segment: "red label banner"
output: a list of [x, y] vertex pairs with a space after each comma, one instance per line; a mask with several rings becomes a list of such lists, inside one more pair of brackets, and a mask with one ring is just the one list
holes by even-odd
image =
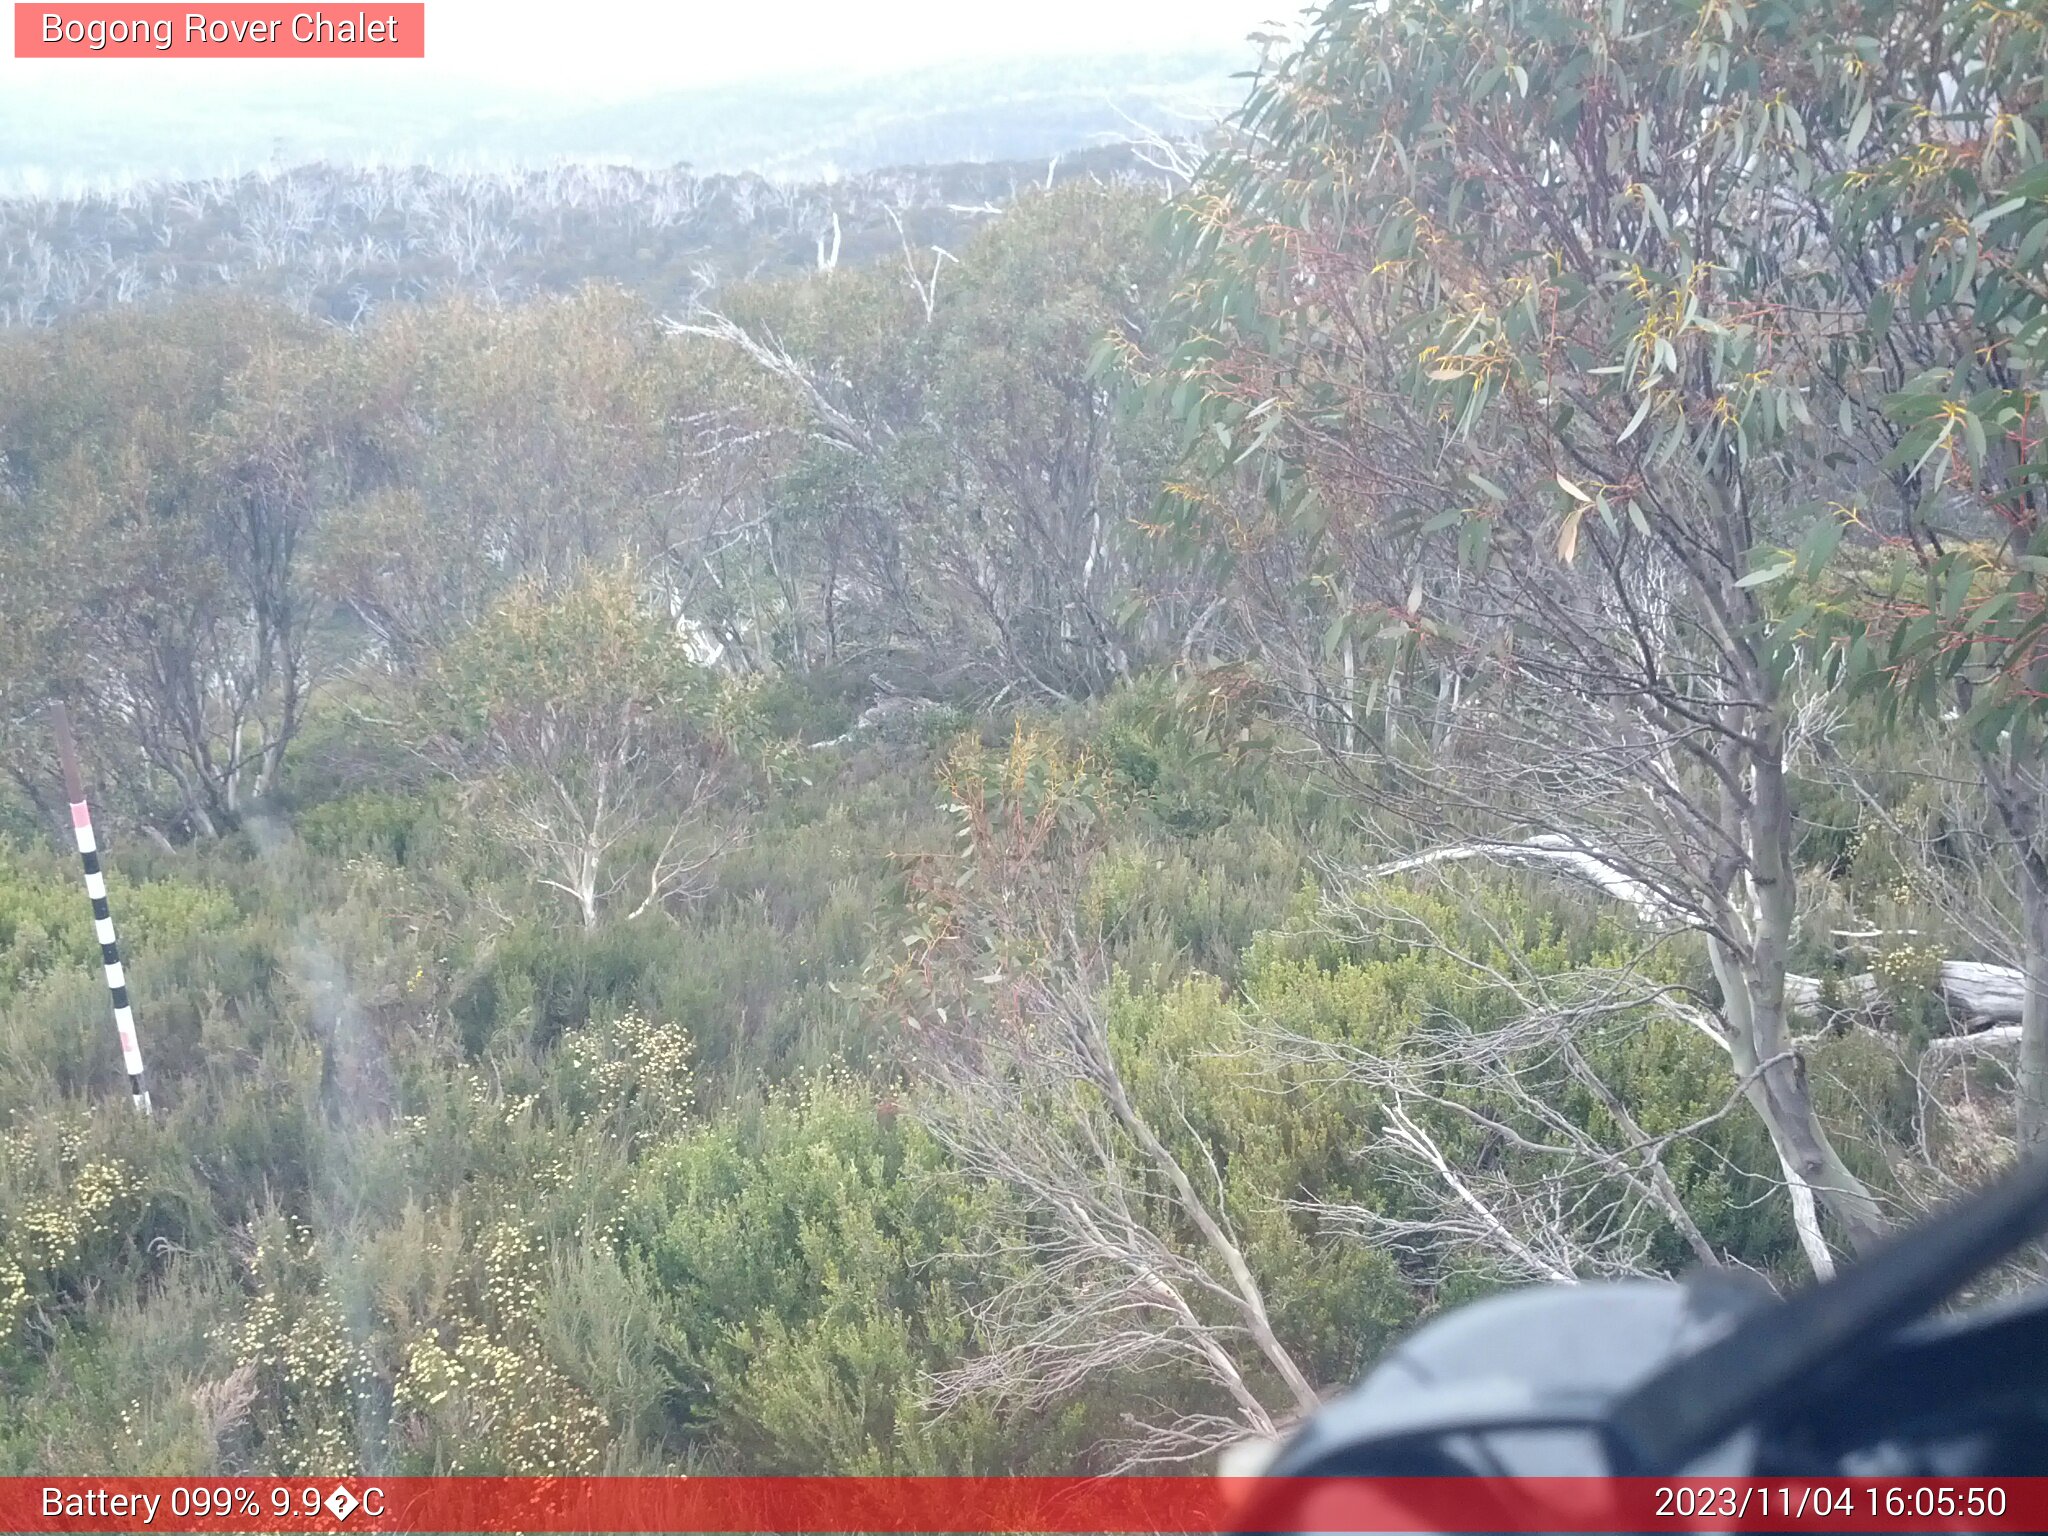
[[425, 58], [425, 3], [379, 3], [363, 7], [228, 3], [195, 5], [16, 3], [14, 7], [14, 51], [17, 58]]
[[1137, 1532], [1206, 1536], [1233, 1531], [1602, 1533], [1672, 1531], [1887, 1532], [2048, 1530], [2048, 1479], [1723, 1479], [1481, 1478], [1279, 1479], [1195, 1477], [1021, 1478], [593, 1478], [101, 1479], [0, 1479], [0, 1532], [596, 1533]]

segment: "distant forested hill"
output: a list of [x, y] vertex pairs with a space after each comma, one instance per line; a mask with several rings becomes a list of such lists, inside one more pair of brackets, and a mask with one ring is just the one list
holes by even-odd
[[472, 291], [505, 302], [594, 280], [617, 281], [668, 307], [729, 281], [916, 254], [928, 264], [1026, 186], [1083, 176], [1164, 183], [1133, 140], [1201, 137], [1244, 93], [1239, 57], [1203, 52], [1145, 57], [961, 65], [839, 83], [750, 84], [591, 105], [529, 100], [478, 88], [446, 88], [424, 104], [415, 93], [317, 87], [235, 95], [202, 119], [135, 104], [113, 114], [80, 104], [79, 92], [30, 86], [0, 98], [0, 327], [46, 324], [70, 312], [139, 303], [167, 293], [236, 286], [348, 324], [381, 303]]
[[926, 268], [1027, 186], [1083, 178], [1164, 186], [1165, 176], [1126, 146], [1028, 162], [962, 163], [869, 171], [831, 182], [784, 183], [763, 176], [570, 164], [517, 172], [449, 172], [426, 168], [346, 168], [322, 164], [201, 181], [149, 184], [64, 198], [21, 197], [0, 202], [0, 327], [44, 325], [75, 311], [142, 303], [171, 293], [231, 287], [273, 297], [319, 317], [351, 323], [379, 304], [466, 291], [505, 301], [612, 280], [663, 306], [678, 306], [727, 281], [914, 257]]

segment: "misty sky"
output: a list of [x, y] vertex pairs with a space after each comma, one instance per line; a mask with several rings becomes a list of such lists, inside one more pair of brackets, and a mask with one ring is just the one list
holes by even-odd
[[[1015, 55], [1105, 54], [1233, 46], [1267, 23], [1294, 15], [1301, 0], [1030, 0], [1023, 4], [968, 0], [776, 0], [710, 4], [614, 0], [428, 0], [428, 59], [421, 61], [0, 60], [0, 88], [90, 96], [95, 112], [119, 112], [125, 102], [153, 107], [189, 103], [196, 110], [243, 89], [272, 90], [290, 81], [436, 85], [467, 83], [588, 98], [609, 98], [758, 78], [809, 79]], [[331, 4], [329, 12], [352, 15], [365, 0]]]

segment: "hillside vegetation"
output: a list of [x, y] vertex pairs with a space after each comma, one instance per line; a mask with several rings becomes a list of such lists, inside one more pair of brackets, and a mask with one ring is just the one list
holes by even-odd
[[1172, 179], [1147, 163], [1150, 151], [1099, 147], [1037, 161], [899, 167], [821, 182], [565, 161], [534, 169], [492, 172], [315, 164], [204, 180], [136, 184], [63, 196], [18, 196], [0, 200], [0, 327], [41, 327], [78, 313], [155, 304], [199, 292], [229, 289], [346, 326], [357, 326], [384, 304], [471, 295], [506, 304], [602, 281], [626, 287], [662, 307], [685, 307], [726, 283], [891, 260], [925, 262], [965, 240], [1022, 189], [1086, 177], [1163, 187]]
[[[1375, 3], [1333, 5], [1181, 195], [1106, 176], [1022, 189], [964, 239], [913, 232], [862, 261], [769, 264], [678, 295], [604, 225], [504, 286], [402, 282], [344, 323], [281, 265], [0, 332], [0, 1472], [1017, 1472], [1191, 1464], [1289, 1424], [1431, 1311], [1503, 1286], [1737, 1266], [1802, 1285], [2048, 1138], [2048, 534], [2045, 6]], [[130, 1109], [47, 721], [60, 698], [76, 720], [157, 1112]], [[255, 217], [270, 182], [221, 189], [207, 228]], [[619, 183], [621, 219], [659, 189]]]

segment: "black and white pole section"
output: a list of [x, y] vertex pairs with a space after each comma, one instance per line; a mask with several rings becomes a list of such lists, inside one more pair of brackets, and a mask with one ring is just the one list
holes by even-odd
[[107, 891], [87, 802], [76, 747], [67, 712], [60, 702], [53, 707], [54, 727], [76, 843], [83, 864], [85, 887], [90, 900], [96, 938], [99, 943], [123, 1060], [135, 1106], [147, 1116], [153, 1109], [145, 1083], [144, 1065], [107, 899]]

